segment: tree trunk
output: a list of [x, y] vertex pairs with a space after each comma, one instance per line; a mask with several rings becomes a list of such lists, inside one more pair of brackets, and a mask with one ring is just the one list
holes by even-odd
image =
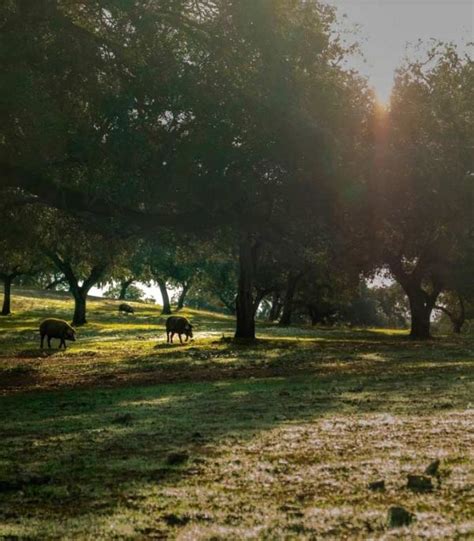
[[318, 310], [313, 306], [312, 305], [308, 305], [308, 311], [311, 321], [311, 325], [313, 326], [317, 325], [320, 321], [320, 316]]
[[452, 322], [453, 328], [453, 332], [456, 334], [461, 334], [462, 328], [464, 323], [465, 322], [460, 320], [456, 320]]
[[459, 309], [459, 313], [457, 314], [443, 306], [438, 306], [434, 307], [445, 313], [449, 318], [452, 324], [452, 329], [454, 334], [460, 334], [463, 326], [465, 322], [465, 308], [463, 298], [458, 293]]
[[279, 324], [281, 326], [288, 326], [291, 324], [291, 320], [293, 307], [293, 301], [299, 279], [300, 279], [301, 275], [297, 275], [291, 272], [290, 272], [288, 276], [287, 285], [285, 296], [283, 304], [283, 310], [281, 318]]
[[403, 269], [403, 264], [398, 256], [390, 261], [390, 269], [397, 280], [404, 290], [409, 300], [411, 319], [411, 326], [410, 337], [417, 340], [426, 340], [431, 338], [430, 329], [430, 324], [431, 314], [439, 295], [443, 288], [441, 279], [435, 276], [430, 277], [432, 292], [425, 291], [422, 286], [424, 277], [429, 276], [430, 267], [420, 258], [414, 270], [408, 273]]
[[459, 303], [459, 313], [455, 315], [451, 318], [453, 329], [454, 334], [460, 334], [465, 321], [465, 308], [463, 298], [458, 293], [457, 295]]
[[279, 293], [274, 293], [272, 300], [272, 304], [269, 315], [268, 320], [268, 321], [273, 322], [277, 320], [280, 316], [282, 308], [282, 305]]
[[127, 291], [129, 286], [133, 283], [134, 279], [132, 278], [133, 279], [126, 280], [122, 280], [120, 286], [119, 300], [125, 300], [126, 298]]
[[158, 283], [163, 300], [162, 314], [165, 315], [169, 315], [172, 313], [171, 310], [171, 306], [169, 297], [168, 292], [166, 286], [166, 282], [162, 279], [157, 279], [157, 283]]
[[74, 290], [71, 290], [74, 298], [75, 303], [73, 319], [72, 324], [75, 326], [79, 326], [87, 324], [86, 315], [86, 311], [87, 291], [81, 288], [74, 288]]
[[255, 312], [256, 308], [253, 296], [254, 290], [256, 255], [256, 245], [252, 245], [251, 239], [247, 238], [241, 240], [239, 252], [239, 268], [238, 291], [236, 301], [236, 324], [235, 339], [242, 340], [255, 340]]
[[191, 286], [192, 285], [188, 282], [184, 283], [183, 282], [183, 286], [179, 296], [177, 305], [177, 309], [180, 310], [184, 307], [186, 296]]
[[11, 315], [11, 287], [13, 279], [12, 275], [6, 275], [3, 277], [4, 285], [4, 298], [3, 305], [1, 313], [2, 316]]
[[84, 280], [81, 286], [79, 286], [79, 281], [69, 261], [62, 259], [57, 253], [48, 251], [46, 253], [56, 266], [59, 271], [63, 273], [75, 301], [75, 306], [72, 324], [78, 326], [83, 325], [87, 323], [86, 316], [86, 305], [87, 295], [91, 288], [101, 280], [108, 268], [107, 263], [102, 262], [95, 265], [91, 268], [89, 276]]
[[431, 302], [421, 288], [411, 289], [407, 292], [409, 300], [411, 316], [411, 328], [410, 337], [419, 340], [431, 339], [430, 328], [430, 320], [432, 311], [434, 306], [434, 302]]

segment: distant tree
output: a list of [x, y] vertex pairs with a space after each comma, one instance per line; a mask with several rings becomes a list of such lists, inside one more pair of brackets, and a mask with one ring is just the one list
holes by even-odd
[[203, 263], [193, 289], [192, 299], [190, 299], [190, 306], [202, 307], [223, 310], [229, 314], [235, 315], [236, 307], [235, 305], [237, 292], [237, 267], [234, 257], [224, 254], [220, 257], [218, 256]]
[[111, 295], [120, 300], [138, 300], [141, 296], [142, 292], [137, 287], [133, 287], [134, 282], [141, 282], [148, 285], [151, 280], [151, 274], [147, 259], [147, 245], [145, 240], [133, 238], [133, 240], [128, 243], [126, 255], [120, 259], [121, 263], [114, 266], [113, 277], [113, 283], [109, 289]]
[[425, 339], [430, 337], [430, 318], [440, 293], [448, 287], [453, 273], [471, 243], [472, 235], [472, 204], [474, 197], [472, 150], [474, 143], [474, 119], [471, 106], [474, 101], [474, 70], [472, 61], [462, 55], [452, 45], [440, 45], [433, 48], [422, 61], [411, 61], [398, 71], [389, 112], [378, 124], [378, 169], [371, 193], [373, 200], [372, 215], [374, 244], [379, 252], [382, 263], [386, 263], [409, 299], [411, 318], [411, 338]]
[[407, 328], [410, 310], [406, 295], [401, 287], [397, 282], [392, 284], [380, 286], [373, 288], [373, 294], [379, 305], [381, 314], [383, 318], [382, 323], [386, 326], [398, 328]]
[[21, 276], [32, 275], [39, 271], [44, 263], [44, 259], [35, 244], [31, 230], [30, 223], [31, 209], [24, 208], [19, 212], [11, 208], [6, 198], [0, 205], [0, 212], [2, 219], [0, 226], [0, 279], [3, 283], [3, 291], [4, 295], [2, 308], [0, 315], [5, 316], [11, 314], [11, 289], [13, 282]]
[[145, 293], [138, 287], [133, 285], [129, 285], [126, 289], [125, 293], [123, 293], [123, 283], [111, 283], [104, 293], [104, 297], [106, 298], [122, 300], [135, 301], [140, 301], [144, 300]]
[[38, 234], [38, 242], [43, 252], [55, 266], [64, 276], [75, 302], [73, 320], [73, 325], [83, 325], [87, 323], [86, 314], [87, 295], [93, 286], [106, 281], [108, 276], [112, 274], [114, 265], [122, 263], [122, 259], [126, 256], [127, 242], [115, 236], [106, 236], [87, 228], [84, 223], [56, 211], [49, 210], [41, 216]]

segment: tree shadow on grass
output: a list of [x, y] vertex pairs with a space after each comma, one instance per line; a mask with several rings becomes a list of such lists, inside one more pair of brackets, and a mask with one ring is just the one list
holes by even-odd
[[[23, 515], [44, 517], [53, 522], [61, 521], [64, 516], [99, 516], [111, 512], [127, 498], [160, 484], [174, 486], [186, 477], [199, 475], [200, 468], [217, 456], [223, 442], [251, 440], [259, 433], [287, 423], [309, 422], [327, 415], [393, 412], [407, 414], [429, 412], [438, 407], [455, 408], [464, 400], [469, 361], [461, 356], [425, 363], [421, 358], [401, 359], [398, 351], [379, 352], [377, 357], [348, 359], [336, 362], [329, 356], [314, 357], [316, 345], [312, 345], [296, 353], [289, 348], [277, 348], [274, 357], [264, 360], [268, 352], [262, 345], [251, 349], [230, 347], [220, 351], [220, 360], [204, 358], [205, 374], [216, 378], [200, 380], [202, 369], [185, 376], [196, 359], [181, 359], [173, 368], [176, 383], [155, 385], [46, 392], [0, 398], [0, 405], [4, 421], [0, 430], [0, 488], [3, 492], [3, 515], [14, 522]], [[230, 353], [231, 365], [220, 371], [215, 363], [226, 359]], [[263, 354], [251, 367], [243, 366], [259, 353]], [[374, 353], [369, 344], [361, 353], [365, 355]]]

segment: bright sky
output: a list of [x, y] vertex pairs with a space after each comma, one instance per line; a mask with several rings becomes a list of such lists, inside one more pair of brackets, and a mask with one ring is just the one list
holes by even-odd
[[394, 70], [399, 66], [405, 54], [407, 43], [416, 43], [419, 38], [426, 40], [432, 38], [455, 42], [461, 44], [474, 41], [474, 0], [326, 0], [326, 2], [336, 6], [341, 14], [347, 14], [347, 26], [355, 24], [360, 26], [361, 47], [367, 61], [365, 65], [357, 62], [357, 69], [368, 76], [381, 102], [388, 102], [393, 81]]

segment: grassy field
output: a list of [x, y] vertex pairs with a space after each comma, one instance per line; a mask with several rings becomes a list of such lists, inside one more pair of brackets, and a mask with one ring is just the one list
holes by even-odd
[[[89, 303], [89, 324], [79, 330], [78, 340], [65, 351], [39, 349], [38, 323], [48, 315], [71, 319], [72, 304], [67, 296], [26, 291], [14, 292], [14, 315], [0, 320], [0, 539], [66, 538], [71, 539], [338, 539], [474, 539], [473, 500], [474, 397], [473, 384], [474, 336], [442, 336], [426, 344], [409, 341], [404, 333], [398, 331], [259, 328], [260, 341], [248, 348], [231, 343], [233, 320], [224, 316], [184, 310], [196, 326], [195, 341], [183, 346], [166, 344], [163, 322], [157, 306], [136, 304], [136, 315], [119, 315], [116, 301], [98, 300]], [[439, 474], [432, 478], [433, 489], [419, 492], [406, 488], [408, 475], [421, 474], [434, 459], [440, 459]], [[410, 526], [388, 528], [387, 509], [399, 504], [415, 515]], [[370, 490], [369, 483], [384, 480], [384, 490]]]

